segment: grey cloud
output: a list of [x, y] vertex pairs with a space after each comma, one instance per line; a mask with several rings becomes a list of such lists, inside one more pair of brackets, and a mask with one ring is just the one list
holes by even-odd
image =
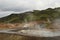
[[60, 1], [58, 0], [0, 0], [0, 9], [4, 11], [21, 11], [30, 10], [39, 9], [43, 9], [51, 7], [56, 7], [60, 6]]
[[0, 5], [0, 9], [4, 11], [21, 11], [34, 9], [36, 4], [35, 5], [33, 1], [33, 3], [27, 0], [26, 1], [24, 0], [12, 0], [14, 1], [10, 0], [4, 0], [6, 1], [2, 0], [3, 1], [0, 0], [1, 1]]
[[11, 13], [15, 13], [12, 11], [7, 11], [3, 12], [5, 11], [0, 11], [0, 18], [11, 14]]
[[[0, 0], [0, 16], [5, 16], [3, 15], [12, 14], [10, 12], [13, 12], [11, 11], [15, 12], [19, 12], [29, 10], [35, 10], [33, 9], [37, 10], [36, 9], [40, 10], [45, 9], [51, 7], [52, 8], [56, 7], [60, 7], [60, 0]], [[8, 12], [6, 12], [7, 10]], [[2, 12], [1, 13], [1, 11], [2, 11]]]

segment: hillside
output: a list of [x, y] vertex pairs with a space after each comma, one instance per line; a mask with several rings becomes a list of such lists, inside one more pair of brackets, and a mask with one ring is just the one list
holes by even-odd
[[[0, 29], [5, 29], [5, 28], [8, 29], [8, 28], [17, 28], [18, 29], [22, 27], [27, 27], [27, 31], [28, 29], [33, 29], [35, 30], [37, 29], [40, 30], [39, 32], [41, 31], [43, 31], [43, 30], [40, 30], [41, 28], [45, 28], [49, 30], [46, 30], [46, 31], [52, 31], [52, 32], [56, 31], [55, 29], [58, 28], [58, 30], [60, 30], [60, 8], [54, 8], [53, 10], [52, 8], [49, 8], [45, 10], [33, 10], [33, 12], [30, 11], [29, 12], [19, 13], [19, 14], [16, 13], [16, 14], [13, 13], [11, 15], [8, 15], [9, 16], [3, 17], [3, 18], [0, 18]], [[60, 35], [58, 37], [47, 37], [45, 38], [45, 37], [40, 37], [38, 38], [38, 37], [37, 38], [32, 36], [32, 37], [25, 37], [25, 36], [20, 36], [20, 35], [9, 35], [9, 34], [0, 34], [1, 37], [0, 37], [1, 40], [37, 40], [38, 39], [38, 40], [59, 40], [60, 39]], [[26, 31], [28, 33], [31, 33], [31, 34], [34, 33], [34, 31], [31, 33], [31, 31], [28, 32]], [[51, 23], [52, 21], [54, 22], [52, 25], [50, 23]], [[44, 29], [44, 33], [41, 34], [45, 34], [46, 33]], [[46, 23], [48, 23], [46, 24]], [[47, 24], [49, 24], [47, 25]], [[37, 33], [37, 31], [36, 32]], [[28, 23], [27, 23], [28, 22]], [[45, 24], [44, 23], [45, 23]], [[50, 25], [49, 25], [50, 24]], [[48, 27], [47, 27], [48, 26]], [[39, 33], [38, 33], [39, 34]], [[49, 33], [48, 34], [49, 34]], [[58, 33], [59, 34], [59, 33]], [[36, 35], [37, 35], [37, 34]]]
[[60, 18], [60, 8], [56, 8], [52, 9], [53, 8], [49, 8], [45, 10], [40, 10], [42, 11], [38, 10], [33, 10], [33, 12], [29, 11], [30, 12], [21, 13], [17, 14], [16, 12], [16, 14], [12, 13], [12, 14], [2, 18], [0, 18], [0, 23], [18, 23], [27, 22], [40, 20], [49, 21], [47, 22], [51, 21], [56, 18]]

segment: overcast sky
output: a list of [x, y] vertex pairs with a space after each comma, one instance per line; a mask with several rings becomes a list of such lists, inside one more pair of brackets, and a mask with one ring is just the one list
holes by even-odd
[[51, 8], [60, 7], [60, 0], [0, 0], [0, 17], [3, 17], [8, 15], [14, 12], [20, 12], [28, 10], [32, 10], [36, 9], [40, 10], [48, 8]]

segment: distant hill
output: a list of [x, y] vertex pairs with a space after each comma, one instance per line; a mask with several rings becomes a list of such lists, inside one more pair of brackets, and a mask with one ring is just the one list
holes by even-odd
[[18, 14], [16, 13], [14, 14], [13, 12], [12, 14], [2, 18], [0, 18], [0, 23], [18, 23], [27, 22], [40, 20], [44, 20], [49, 22], [50, 21], [54, 20], [56, 18], [60, 18], [60, 7], [57, 8], [53, 8], [55, 9], [49, 8], [45, 10], [33, 10], [33, 12], [31, 11], [26, 12]]

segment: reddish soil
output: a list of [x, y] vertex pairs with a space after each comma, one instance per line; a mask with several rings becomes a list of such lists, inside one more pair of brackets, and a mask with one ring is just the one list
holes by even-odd
[[[14, 28], [19, 27], [23, 27], [26, 23], [5, 23], [0, 23], [0, 28]], [[29, 24], [29, 26], [32, 26], [36, 24], [44, 23], [46, 21], [31, 21], [33, 22], [29, 22], [26, 24]]]

